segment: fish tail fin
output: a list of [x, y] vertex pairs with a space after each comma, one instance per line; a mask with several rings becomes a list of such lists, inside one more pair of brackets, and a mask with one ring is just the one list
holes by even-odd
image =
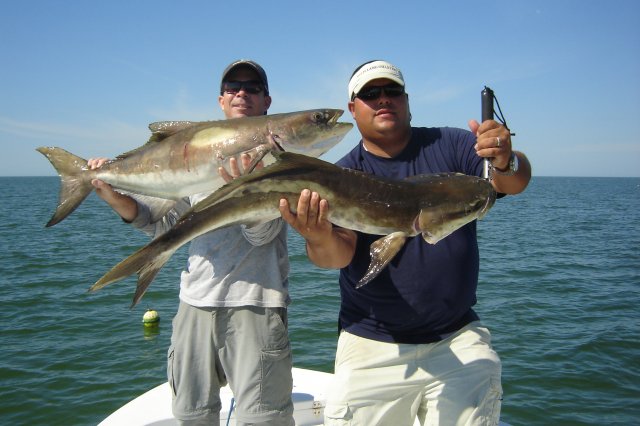
[[138, 280], [135, 293], [130, 306], [132, 308], [137, 305], [145, 293], [149, 286], [165, 263], [169, 260], [175, 251], [174, 249], [169, 251], [164, 251], [152, 262], [144, 266], [138, 273]]
[[107, 285], [116, 282], [136, 273], [138, 277], [136, 292], [131, 307], [135, 306], [142, 297], [153, 280], [160, 270], [178, 248], [173, 245], [162, 242], [157, 240], [142, 248], [119, 263], [110, 270], [91, 287], [88, 292], [94, 292], [101, 289]]
[[93, 189], [91, 182], [86, 173], [87, 160], [72, 154], [60, 148], [52, 147], [41, 147], [36, 150], [43, 154], [49, 160], [60, 176], [61, 184], [57, 208], [54, 214], [46, 225], [48, 227], [55, 225], [64, 219], [75, 210], [90, 193]]

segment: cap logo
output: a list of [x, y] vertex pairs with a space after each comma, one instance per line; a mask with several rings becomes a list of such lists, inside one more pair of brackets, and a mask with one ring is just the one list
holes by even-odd
[[350, 81], [348, 87], [350, 99], [356, 94], [369, 82], [373, 80], [382, 78], [391, 80], [403, 86], [405, 85], [402, 73], [401, 73], [400, 69], [385, 61], [374, 61], [364, 66], [354, 74]]

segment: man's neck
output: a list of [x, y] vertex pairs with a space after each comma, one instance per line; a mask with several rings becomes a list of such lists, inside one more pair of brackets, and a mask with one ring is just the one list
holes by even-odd
[[404, 134], [392, 135], [387, 135], [377, 138], [363, 138], [363, 146], [366, 151], [380, 157], [389, 158], [393, 158], [402, 152], [406, 147], [408, 145], [411, 138], [411, 130], [410, 126]]

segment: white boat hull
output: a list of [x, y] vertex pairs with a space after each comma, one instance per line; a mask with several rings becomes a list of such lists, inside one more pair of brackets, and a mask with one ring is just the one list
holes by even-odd
[[[99, 424], [99, 426], [176, 426], [177, 423], [172, 414], [171, 405], [172, 396], [169, 384], [165, 382], [124, 405]], [[323, 411], [326, 398], [325, 391], [333, 374], [298, 368], [292, 368], [294, 386], [292, 396], [294, 404], [294, 418], [297, 426], [314, 426], [323, 424]], [[229, 426], [235, 425], [235, 416], [233, 410], [229, 416], [233, 395], [229, 387], [225, 386], [220, 393], [222, 408], [220, 415], [221, 425], [226, 425], [229, 418]]]
[[[171, 405], [172, 394], [169, 385], [166, 381], [126, 404], [106, 418], [97, 426], [176, 426], [177, 423], [172, 414]], [[305, 369], [293, 368], [292, 373], [294, 382], [292, 397], [294, 404], [294, 418], [297, 426], [318, 426], [323, 424], [323, 414], [326, 398], [326, 391], [333, 374]], [[229, 387], [225, 386], [220, 393], [222, 408], [220, 415], [220, 425], [236, 426], [234, 411], [231, 408], [233, 395]], [[501, 421], [500, 426], [510, 426]], [[417, 418], [413, 426], [419, 426]]]

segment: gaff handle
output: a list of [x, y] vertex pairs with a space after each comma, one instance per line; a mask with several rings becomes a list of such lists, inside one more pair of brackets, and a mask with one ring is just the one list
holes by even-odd
[[[481, 112], [482, 122], [493, 119], [494, 117], [494, 93], [489, 87], [485, 86], [481, 93]], [[489, 160], [485, 157], [483, 168], [483, 176], [485, 179], [489, 179]]]
[[490, 120], [494, 118], [494, 92], [489, 88], [486, 85], [481, 93], [481, 103], [482, 121]]

